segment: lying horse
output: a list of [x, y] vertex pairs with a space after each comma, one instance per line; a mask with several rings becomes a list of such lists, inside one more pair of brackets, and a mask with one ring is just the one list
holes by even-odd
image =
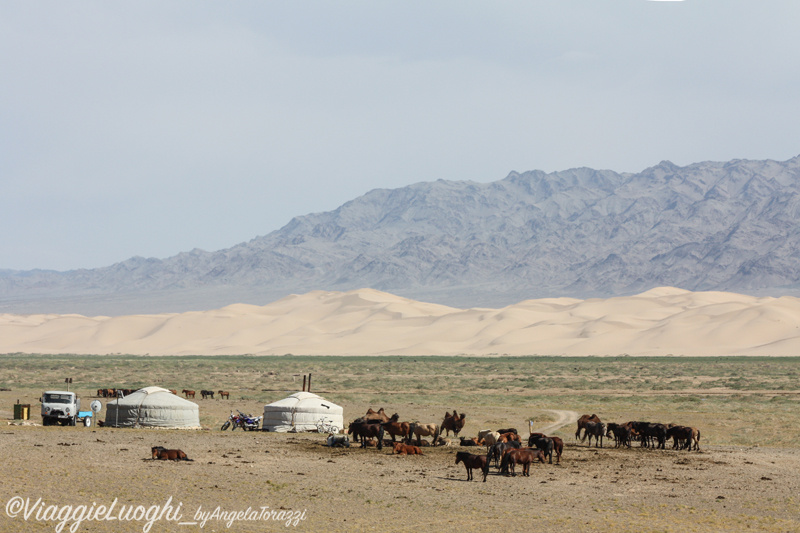
[[478, 439], [474, 437], [473, 438], [461, 437], [460, 438], [460, 446], [464, 446], [468, 447], [473, 446], [478, 446], [480, 445]]
[[502, 472], [510, 473], [511, 476], [515, 476], [515, 465], [520, 463], [523, 467], [523, 476], [529, 476], [529, 469], [531, 463], [537, 460], [541, 463], [545, 463], [545, 457], [542, 449], [522, 448], [520, 449], [511, 449], [507, 451], [503, 457], [500, 468]]
[[393, 445], [393, 453], [400, 455], [423, 455], [419, 447], [411, 445], [400, 443], [402, 442], [394, 442]]
[[350, 447], [350, 443], [349, 439], [347, 435], [336, 436], [332, 434], [329, 434], [326, 440], [326, 445], [329, 447]]
[[161, 446], [155, 446], [151, 448], [152, 455], [152, 459], [167, 460], [173, 460], [177, 461], [181, 460], [188, 461], [194, 461], [188, 458], [186, 454], [182, 450], [176, 449], [167, 449]]
[[473, 480], [473, 469], [480, 469], [484, 475], [483, 479], [484, 483], [488, 474], [488, 464], [486, 456], [472, 454], [462, 451], [456, 453], [455, 465], [462, 461], [467, 471], [467, 481]]

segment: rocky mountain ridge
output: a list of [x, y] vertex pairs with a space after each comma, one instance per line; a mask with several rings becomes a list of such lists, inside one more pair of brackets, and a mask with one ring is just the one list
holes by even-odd
[[296, 217], [279, 230], [221, 251], [194, 250], [164, 259], [136, 257], [105, 268], [60, 272], [44, 271], [0, 271], [0, 312], [69, 312], [107, 314], [208, 309], [236, 302], [263, 304], [291, 293], [303, 293], [316, 289], [343, 291], [368, 287], [416, 299], [463, 307], [507, 305], [524, 299], [552, 296], [590, 297], [632, 294], [660, 286], [674, 286], [689, 290], [718, 290], [758, 294], [795, 294], [800, 286], [800, 226], [800, 156], [784, 162], [736, 160], [725, 162], [704, 162], [681, 167], [666, 161], [635, 174], [582, 168], [550, 173], [540, 171], [512, 172], [504, 179], [489, 183], [447, 181], [423, 182], [396, 189], [376, 189], [329, 212]]

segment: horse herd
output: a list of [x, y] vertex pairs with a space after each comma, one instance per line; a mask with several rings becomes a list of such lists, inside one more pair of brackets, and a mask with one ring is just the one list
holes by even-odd
[[[389, 417], [381, 407], [377, 412], [370, 408], [365, 415], [350, 423], [347, 434], [352, 436], [355, 442], [359, 442], [362, 448], [374, 446], [381, 450], [385, 444], [394, 445], [399, 437], [402, 444], [413, 445], [416, 441], [416, 447], [446, 445], [451, 442], [441, 435], [443, 431], [447, 436], [451, 431], [456, 437], [463, 427], [466, 419], [466, 414], [458, 414], [456, 410], [451, 414], [447, 412], [441, 424], [400, 421], [398, 413]], [[424, 437], [431, 437], [431, 442], [422, 439]], [[391, 437], [390, 441], [384, 438], [387, 434]]]
[[[105, 388], [105, 389], [97, 389], [97, 397], [109, 398], [124, 397], [129, 395], [138, 389]], [[215, 392], [212, 390], [200, 390], [201, 399], [214, 399]], [[196, 398], [196, 390], [184, 389], [180, 392], [187, 398]], [[230, 394], [228, 391], [218, 390], [217, 393], [221, 399], [229, 399]], [[178, 393], [176, 389], [168, 389], [170, 393], [177, 395]]]
[[[460, 446], [486, 447], [486, 454], [474, 454], [467, 451], [457, 451], [455, 464], [463, 463], [467, 472], [467, 480], [473, 480], [473, 469], [480, 469], [485, 483], [491, 467], [497, 468], [500, 475], [516, 476], [516, 465], [521, 465], [523, 476], [528, 476], [531, 464], [536, 462], [553, 464], [553, 455], [560, 464], [565, 442], [560, 437], [531, 432], [524, 446], [517, 428], [503, 428], [498, 430], [481, 430], [476, 438], [460, 437]], [[421, 446], [449, 446], [453, 444], [445, 435], [452, 433], [456, 438], [464, 426], [466, 415], [447, 412], [441, 425], [415, 422], [401, 422], [397, 413], [390, 417], [386, 415], [382, 407], [378, 412], [370, 408], [365, 415], [351, 422], [347, 433], [364, 448], [372, 446], [382, 449], [384, 445], [392, 446], [394, 455], [422, 455]], [[673, 439], [673, 449], [699, 450], [700, 432], [697, 428], [685, 426], [635, 421], [624, 423], [603, 423], [596, 414], [580, 416], [574, 438], [584, 443], [589, 438], [588, 447], [595, 439], [595, 447], [603, 447], [603, 438], [615, 439], [615, 447], [631, 447], [631, 442], [639, 440], [641, 446], [665, 450], [668, 439]], [[423, 436], [430, 436], [432, 441], [423, 440]]]
[[673, 449], [692, 450], [699, 451], [700, 430], [693, 427], [674, 424], [667, 424], [637, 421], [631, 421], [624, 423], [603, 423], [596, 414], [581, 416], [577, 422], [577, 428], [575, 434], [576, 441], [579, 437], [582, 443], [589, 439], [588, 445], [591, 446], [592, 438], [595, 438], [595, 446], [603, 447], [603, 437], [615, 439], [615, 447], [631, 447], [631, 443], [638, 440], [641, 447], [647, 447], [657, 449], [665, 449], [668, 439], [673, 439]]

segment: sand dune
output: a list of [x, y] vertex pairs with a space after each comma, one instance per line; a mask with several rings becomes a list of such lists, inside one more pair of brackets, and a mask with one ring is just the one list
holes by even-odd
[[563, 298], [528, 300], [500, 309], [461, 309], [415, 301], [369, 289], [344, 292], [315, 291], [302, 295], [293, 295], [262, 307], [238, 304], [211, 311], [113, 317], [86, 317], [78, 315], [0, 315], [0, 353], [46, 353], [188, 355], [256, 354], [261, 355], [303, 354], [320, 355], [621, 355], [800, 355], [800, 299], [792, 297], [755, 297], [723, 292], [692, 292], [664, 286], [635, 296], [583, 300]]

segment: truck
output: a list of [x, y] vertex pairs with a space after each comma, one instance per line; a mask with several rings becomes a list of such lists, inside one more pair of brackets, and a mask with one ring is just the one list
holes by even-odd
[[63, 426], [76, 426], [78, 421], [82, 421], [86, 427], [91, 426], [92, 411], [80, 411], [80, 400], [76, 393], [67, 391], [45, 391], [40, 399], [41, 403], [41, 414], [44, 426], [55, 425], [59, 424]]

